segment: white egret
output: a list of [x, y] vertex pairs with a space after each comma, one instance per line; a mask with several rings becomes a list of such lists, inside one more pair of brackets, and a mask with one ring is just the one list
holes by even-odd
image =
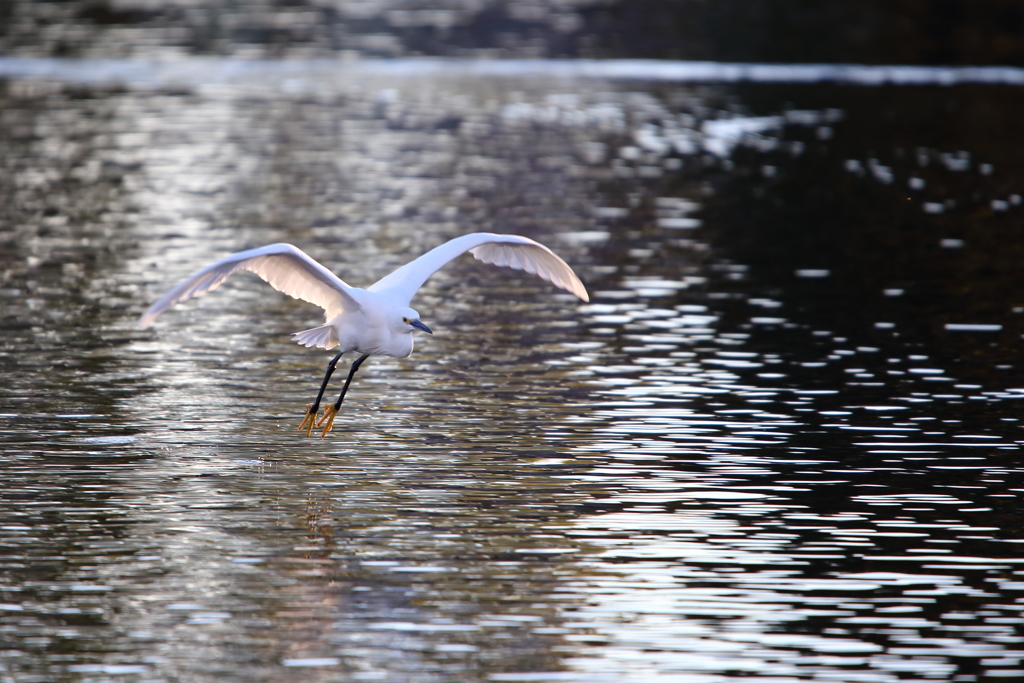
[[[300, 430], [305, 429], [307, 438], [314, 427], [323, 427], [322, 439], [330, 432], [356, 370], [369, 356], [382, 354], [399, 358], [409, 357], [413, 349], [412, 331], [432, 332], [409, 305], [416, 293], [431, 275], [451, 260], [467, 251], [480, 261], [533, 273], [588, 302], [589, 297], [582, 283], [569, 266], [546, 246], [523, 236], [485, 233], [473, 233], [450, 240], [398, 269], [366, 289], [351, 287], [301, 250], [289, 244], [274, 244], [229, 255], [186, 278], [157, 300], [138, 320], [139, 329], [148, 328], [162, 312], [174, 304], [202, 295], [217, 288], [233, 273], [242, 270], [253, 272], [276, 289], [288, 295], [317, 305], [324, 309], [325, 324], [293, 334], [294, 341], [307, 347], [341, 348], [329, 364], [317, 397], [307, 408]], [[324, 408], [323, 416], [317, 419], [320, 403], [338, 361], [347, 351], [361, 354], [352, 364], [338, 401]]]

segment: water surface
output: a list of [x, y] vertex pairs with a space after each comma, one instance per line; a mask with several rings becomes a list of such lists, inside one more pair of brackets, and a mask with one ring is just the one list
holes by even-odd
[[[971, 681], [1022, 677], [1020, 443], [1021, 236], [1020, 89], [1006, 84], [904, 85], [685, 82], [568, 75], [331, 70], [323, 64], [293, 76], [218, 68], [215, 59], [183, 79], [85, 79], [59, 74], [9, 77], [0, 94], [0, 302], [0, 467], [0, 633], [3, 676], [14, 681], [330, 680], [481, 681]], [[462, 259], [435, 275], [413, 303], [432, 330], [410, 358], [367, 361], [329, 438], [304, 440], [296, 429], [331, 355], [294, 346], [288, 335], [319, 323], [319, 309], [282, 296], [245, 274], [137, 332], [135, 318], [176, 280], [226, 253], [278, 241], [295, 243], [355, 286], [364, 286], [445, 239], [478, 230], [525, 234], [550, 245], [577, 269], [593, 296], [587, 306], [535, 278]]]

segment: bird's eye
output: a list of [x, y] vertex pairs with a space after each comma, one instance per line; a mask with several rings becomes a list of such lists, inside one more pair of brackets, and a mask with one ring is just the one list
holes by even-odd
[[405, 317], [402, 318], [403, 322], [403, 323], [407, 324], [409, 323], [409, 319]]

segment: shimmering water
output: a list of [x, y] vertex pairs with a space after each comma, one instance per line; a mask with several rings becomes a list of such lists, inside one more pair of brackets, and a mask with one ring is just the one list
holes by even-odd
[[[54, 63], [50, 76], [10, 78], [0, 94], [0, 440], [0, 678], [12, 681], [324, 680], [329, 681], [967, 681], [1024, 678], [1020, 403], [1024, 386], [1016, 358], [1024, 326], [1020, 89], [1006, 85], [886, 86], [685, 83], [573, 76], [419, 73], [325, 66], [282, 77], [207, 60], [173, 80], [83, 79]], [[577, 269], [593, 296], [588, 306], [536, 279], [462, 259], [436, 275], [413, 303], [437, 334], [422, 339], [410, 360], [373, 359], [365, 365], [328, 440], [302, 439], [296, 429], [331, 355], [296, 347], [288, 334], [318, 324], [320, 309], [280, 296], [252, 277], [238, 276], [215, 293], [165, 314], [153, 331], [135, 331], [136, 316], [180, 277], [231, 251], [283, 240], [296, 244], [355, 285], [365, 285], [445, 239], [475, 230], [522, 233], [550, 245]]]

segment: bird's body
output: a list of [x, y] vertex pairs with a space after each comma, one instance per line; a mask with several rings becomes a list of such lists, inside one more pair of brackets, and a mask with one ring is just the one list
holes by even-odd
[[409, 357], [413, 349], [413, 337], [394, 323], [404, 318], [411, 320], [418, 319], [418, 314], [411, 308], [398, 306], [388, 297], [365, 289], [353, 288], [348, 293], [359, 306], [339, 314], [327, 321], [324, 325], [294, 334], [293, 339], [304, 346], [330, 349], [339, 346], [342, 353], [353, 352], [370, 355], [385, 355], [401, 358]]
[[311, 430], [323, 394], [337, 362], [344, 353], [353, 352], [361, 355], [353, 364], [340, 398], [333, 407], [328, 406], [318, 426], [326, 421], [323, 436], [329, 431], [356, 369], [370, 355], [383, 355], [404, 358], [411, 354], [414, 346], [411, 332], [416, 329], [431, 332], [409, 305], [414, 295], [433, 273], [454, 258], [468, 251], [481, 261], [534, 273], [584, 300], [589, 300], [585, 288], [567, 264], [545, 246], [522, 236], [474, 233], [448, 241], [393, 272], [366, 289], [351, 287], [299, 249], [289, 244], [274, 244], [233, 254], [202, 269], [181, 282], [156, 301], [139, 319], [139, 327], [145, 329], [165, 310], [173, 304], [211, 292], [233, 273], [242, 270], [252, 271], [284, 294], [318, 305], [324, 309], [325, 321], [323, 325], [296, 333], [292, 339], [305, 346], [340, 350], [330, 364], [318, 397], [308, 410], [301, 429]]

